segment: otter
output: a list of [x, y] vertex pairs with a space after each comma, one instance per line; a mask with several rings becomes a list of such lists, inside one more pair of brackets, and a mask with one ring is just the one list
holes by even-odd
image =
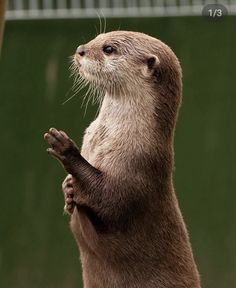
[[86, 130], [81, 151], [65, 132], [52, 128], [43, 136], [51, 146], [47, 152], [58, 159], [69, 174], [65, 179], [62, 186], [65, 197], [65, 210], [70, 216], [70, 226], [79, 248], [83, 274], [84, 288], [200, 288], [200, 277], [194, 260], [186, 227], [180, 211], [173, 184], [174, 156], [173, 145], [174, 131], [182, 96], [182, 75], [180, 63], [171, 49], [160, 40], [139, 32], [121, 31], [115, 31], [101, 34], [86, 44], [78, 47], [74, 56], [74, 65], [81, 79], [105, 94], [98, 115]]

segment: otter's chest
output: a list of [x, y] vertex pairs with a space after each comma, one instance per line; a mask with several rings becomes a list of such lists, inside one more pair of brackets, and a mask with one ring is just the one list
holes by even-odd
[[130, 129], [128, 124], [123, 122], [101, 121], [97, 119], [90, 124], [90, 126], [86, 130], [84, 135], [82, 148], [81, 151], [82, 156], [92, 165], [97, 168], [110, 169], [114, 163], [120, 162], [120, 159], [124, 158], [124, 154], [128, 154], [131, 151], [135, 141], [135, 133]]
[[126, 162], [128, 158], [135, 158], [135, 155], [147, 153], [155, 147], [155, 141], [154, 132], [151, 128], [154, 126], [152, 117], [145, 117], [142, 115], [137, 115], [127, 108], [116, 107], [100, 114], [96, 120], [92, 122], [85, 132], [81, 152], [82, 156], [92, 165], [97, 168], [110, 171], [114, 165], [122, 165]]
[[109, 140], [110, 132], [108, 127], [103, 123], [97, 120], [93, 121], [87, 129], [86, 129], [83, 140], [83, 144], [81, 149], [81, 153], [84, 158], [92, 164], [94, 164], [98, 154], [102, 152], [104, 150], [106, 150], [107, 142]]

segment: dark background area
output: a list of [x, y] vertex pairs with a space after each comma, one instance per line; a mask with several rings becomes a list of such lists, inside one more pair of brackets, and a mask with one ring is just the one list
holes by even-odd
[[[0, 66], [0, 86], [1, 176], [0, 227], [0, 287], [37, 288], [82, 287], [81, 272], [78, 250], [68, 226], [68, 217], [63, 215], [63, 196], [61, 190], [61, 182], [66, 175], [58, 163], [47, 155], [46, 150], [47, 146], [43, 138], [44, 133], [50, 126], [65, 130], [80, 146], [84, 129], [94, 119], [97, 107], [89, 105], [85, 118], [81, 93], [62, 106], [64, 101], [74, 93], [70, 90], [74, 80], [69, 77], [69, 58], [74, 52], [77, 46], [92, 39], [96, 33], [95, 25], [99, 28], [99, 20], [31, 21], [23, 21], [7, 22]], [[229, 17], [219, 20], [206, 19], [202, 17], [182, 17], [184, 18], [107, 19], [107, 31], [120, 29], [144, 32], [160, 39], [170, 45], [182, 63], [184, 89], [183, 102], [177, 127], [175, 142], [176, 165], [175, 178], [175, 187], [182, 211], [189, 231], [195, 257], [201, 274], [203, 287], [216, 288], [229, 288], [236, 287], [236, 211], [235, 207], [236, 195], [235, 131], [236, 107], [235, 87], [236, 47], [235, 29], [236, 25], [236, 17]]]

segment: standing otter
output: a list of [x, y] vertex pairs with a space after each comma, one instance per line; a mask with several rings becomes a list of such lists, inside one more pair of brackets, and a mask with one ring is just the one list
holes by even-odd
[[81, 152], [65, 132], [52, 128], [43, 136], [51, 146], [47, 151], [59, 160], [69, 174], [63, 182], [63, 189], [65, 196], [65, 209], [71, 216], [70, 226], [79, 247], [83, 272], [84, 288], [200, 288], [200, 282], [198, 272], [194, 261], [188, 236], [175, 194], [172, 181], [174, 163], [173, 154], [173, 140], [176, 121], [182, 93], [181, 67], [176, 57], [170, 48], [159, 40], [141, 33], [125, 31], [116, 31], [99, 35], [87, 44], [79, 46], [74, 57], [74, 64], [78, 70], [80, 77], [105, 93], [99, 114], [86, 131]]

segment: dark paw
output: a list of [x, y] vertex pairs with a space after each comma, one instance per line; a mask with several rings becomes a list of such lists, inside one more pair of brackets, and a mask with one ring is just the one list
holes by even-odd
[[64, 131], [58, 131], [58, 130], [54, 128], [50, 128], [48, 133], [44, 133], [44, 138], [51, 146], [52, 147], [47, 149], [48, 153], [56, 158], [67, 168], [68, 163], [72, 160], [80, 155], [79, 151], [76, 145], [68, 136]]

